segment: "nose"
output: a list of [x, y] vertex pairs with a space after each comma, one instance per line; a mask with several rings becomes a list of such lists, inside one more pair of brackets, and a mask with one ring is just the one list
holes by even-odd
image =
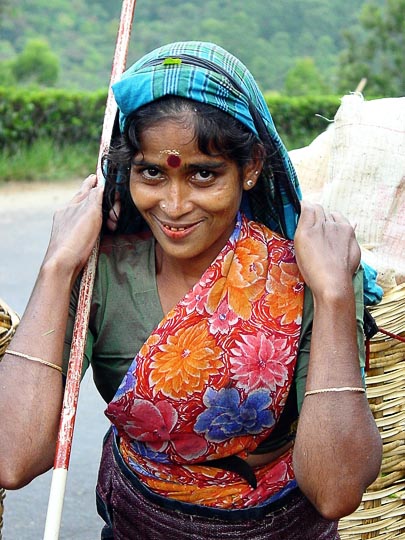
[[192, 208], [192, 203], [189, 196], [189, 191], [187, 186], [177, 183], [170, 183], [160, 203], [160, 208], [164, 211], [166, 215], [172, 218], [177, 218], [189, 212]]

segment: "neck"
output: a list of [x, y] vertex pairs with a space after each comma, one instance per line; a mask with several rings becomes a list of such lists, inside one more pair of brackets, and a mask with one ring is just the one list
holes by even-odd
[[189, 289], [198, 281], [203, 273], [212, 261], [209, 261], [206, 265], [201, 263], [201, 261], [197, 264], [193, 264], [193, 261], [189, 259], [186, 260], [176, 259], [169, 257], [164, 253], [159, 244], [156, 244], [156, 249], [155, 253], [156, 259], [156, 272], [157, 276], [163, 276], [174, 284], [181, 284]]

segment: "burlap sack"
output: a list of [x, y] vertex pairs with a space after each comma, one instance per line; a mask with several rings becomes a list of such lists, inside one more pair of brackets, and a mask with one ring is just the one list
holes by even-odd
[[[343, 96], [341, 105], [336, 114], [334, 124], [327, 131], [326, 145], [318, 157], [318, 171], [314, 164], [310, 165], [315, 175], [310, 179], [307, 173], [308, 165], [316, 157], [310, 147], [321, 143], [315, 140], [306, 150], [306, 159], [296, 151], [291, 152], [291, 158], [296, 168], [303, 187], [303, 195], [319, 202], [328, 210], [338, 210], [356, 225], [356, 234], [364, 252], [364, 259], [379, 272], [379, 281], [385, 290], [405, 281], [405, 98], [389, 98], [367, 101], [359, 94]], [[317, 173], [324, 175], [324, 178], [315, 177]]]
[[320, 202], [325, 183], [328, 180], [330, 157], [334, 133], [334, 126], [332, 123], [329, 128], [314, 139], [310, 145], [302, 148], [291, 150], [289, 154], [298, 175], [302, 192], [305, 199], [314, 202]]

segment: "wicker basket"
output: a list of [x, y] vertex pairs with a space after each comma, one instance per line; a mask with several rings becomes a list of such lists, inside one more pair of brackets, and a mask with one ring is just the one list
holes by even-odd
[[0, 361], [11, 339], [15, 332], [17, 326], [19, 322], [19, 318], [17, 314], [0, 298]]
[[[19, 322], [19, 318], [15, 312], [0, 298], [0, 362], [8, 345], [14, 333]], [[4, 506], [5, 490], [0, 487], [0, 540], [2, 539], [2, 532], [3, 518]]]
[[[372, 339], [370, 345], [370, 363], [366, 378], [368, 400], [383, 441], [383, 459], [380, 475], [364, 494], [360, 507], [352, 514], [342, 519], [339, 525], [339, 532], [342, 540], [360, 540], [374, 538], [381, 540], [405, 539], [405, 343], [379, 332]], [[405, 283], [386, 293], [381, 303], [370, 310], [379, 328], [405, 338]]]

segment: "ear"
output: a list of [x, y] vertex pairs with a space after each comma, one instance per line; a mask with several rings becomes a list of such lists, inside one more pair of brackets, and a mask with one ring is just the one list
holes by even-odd
[[264, 151], [261, 146], [257, 145], [251, 160], [249, 162], [244, 168], [243, 173], [243, 189], [247, 191], [253, 188], [256, 184], [258, 180], [262, 170], [264, 157]]

